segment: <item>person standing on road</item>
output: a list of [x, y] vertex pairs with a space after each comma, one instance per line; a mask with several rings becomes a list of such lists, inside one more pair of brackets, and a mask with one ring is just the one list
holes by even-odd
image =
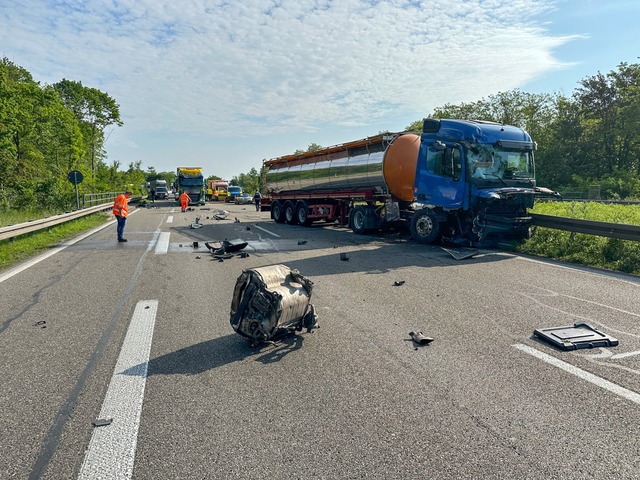
[[256, 209], [256, 211], [260, 211], [260, 207], [261, 199], [262, 198], [261, 194], [257, 189], [253, 197]]
[[150, 193], [151, 195], [152, 203], [155, 203], [155, 199], [156, 193], [155, 189], [152, 188]]
[[187, 210], [190, 199], [190, 198], [186, 192], [184, 192], [179, 196], [179, 200], [181, 205], [182, 212], [184, 212]]
[[131, 192], [127, 191], [125, 193], [118, 195], [115, 199], [112, 213], [116, 217], [117, 221], [117, 234], [118, 242], [127, 242], [127, 239], [123, 238], [126, 221], [128, 214], [128, 200], [131, 196]]

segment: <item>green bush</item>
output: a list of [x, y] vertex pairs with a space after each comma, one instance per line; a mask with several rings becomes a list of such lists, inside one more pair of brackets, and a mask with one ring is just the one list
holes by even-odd
[[[640, 275], [640, 242], [582, 234], [572, 234], [568, 232], [554, 229], [536, 228], [533, 236], [518, 247], [519, 252], [602, 268]], [[640, 225], [640, 205], [611, 205], [588, 202], [554, 202], [536, 204], [532, 212], [541, 214], [600, 221]]]

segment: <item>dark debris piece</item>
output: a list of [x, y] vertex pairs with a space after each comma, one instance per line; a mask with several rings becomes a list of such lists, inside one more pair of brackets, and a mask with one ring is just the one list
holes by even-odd
[[395, 281], [393, 285], [396, 286], [401, 286], [405, 284], [405, 281], [403, 280], [399, 281]]
[[427, 337], [420, 331], [416, 332], [412, 331], [409, 334], [414, 342], [420, 345], [427, 345], [433, 341], [434, 341], [434, 339], [429, 337]]
[[340, 255], [340, 259], [343, 261], [348, 261], [349, 259], [348, 255], [346, 254], [348, 253], [341, 253]]
[[97, 419], [92, 422], [92, 425], [95, 427], [107, 426], [111, 424], [113, 420], [113, 418], [106, 418], [104, 419]]

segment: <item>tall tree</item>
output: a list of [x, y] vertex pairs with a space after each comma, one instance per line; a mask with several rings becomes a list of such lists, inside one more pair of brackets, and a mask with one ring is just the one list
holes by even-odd
[[97, 89], [83, 86], [81, 82], [64, 79], [53, 86], [60, 96], [64, 105], [71, 110], [81, 123], [90, 147], [89, 153], [92, 176], [95, 176], [96, 163], [104, 158], [104, 129], [111, 125], [121, 126], [123, 122], [120, 118], [119, 106], [113, 98]]

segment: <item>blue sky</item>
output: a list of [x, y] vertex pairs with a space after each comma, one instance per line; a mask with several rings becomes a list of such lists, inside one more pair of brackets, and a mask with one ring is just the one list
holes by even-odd
[[640, 54], [640, 3], [636, 0], [293, 0], [90, 0], [1, 0], [0, 5], [0, 55], [27, 69], [42, 84], [52, 84], [64, 78], [107, 92], [119, 103], [124, 126], [108, 129], [106, 146], [109, 162], [118, 161], [123, 167], [140, 160], [144, 169], [153, 166], [158, 171], [174, 171], [177, 166], [203, 166], [206, 174], [228, 178], [261, 166], [262, 160], [288, 154], [314, 143], [329, 146], [377, 134], [380, 130], [401, 131], [409, 124], [430, 114], [438, 106], [474, 101], [499, 92], [517, 88], [528, 93], [572, 93], [582, 78], [615, 70], [620, 62], [636, 63]]

